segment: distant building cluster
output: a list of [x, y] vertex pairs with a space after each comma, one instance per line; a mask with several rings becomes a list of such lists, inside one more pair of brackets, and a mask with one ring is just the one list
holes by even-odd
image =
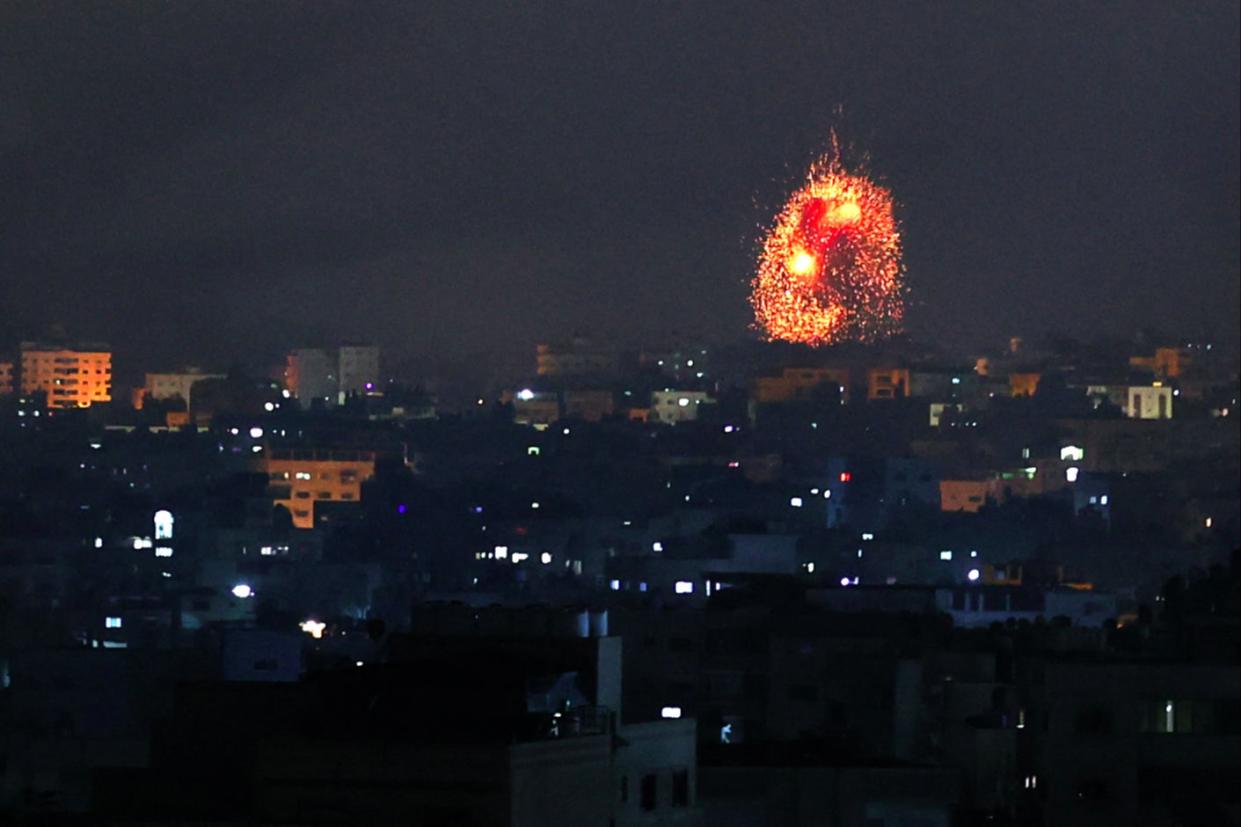
[[1235, 823], [1241, 762], [1241, 453], [1239, 360], [1207, 342], [1032, 346], [1016, 338], [990, 353], [952, 352], [905, 342], [812, 349], [772, 343], [685, 343], [631, 350], [582, 338], [536, 346], [525, 369], [451, 394], [429, 378], [393, 375], [376, 345], [297, 348], [273, 368], [118, 364], [127, 392], [114, 391], [112, 351], [103, 343], [19, 342], [0, 359], [0, 818], [29, 823], [668, 825], [1142, 825]]

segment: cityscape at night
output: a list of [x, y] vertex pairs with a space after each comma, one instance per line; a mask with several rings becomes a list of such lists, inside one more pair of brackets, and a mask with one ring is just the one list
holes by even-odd
[[1235, 3], [1004, 4], [686, 3], [19, 2], [0, 3], [0, 824], [29, 825], [411, 825], [415, 827], [1241, 827], [1241, 12]]

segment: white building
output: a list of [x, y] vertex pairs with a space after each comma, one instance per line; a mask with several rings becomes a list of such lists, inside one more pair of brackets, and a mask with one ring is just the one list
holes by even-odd
[[316, 400], [324, 404], [334, 403], [338, 389], [338, 385], [335, 355], [324, 349], [298, 349], [289, 353], [286, 360], [285, 379], [286, 387], [297, 400], [303, 409], [309, 409]]
[[1172, 410], [1173, 392], [1171, 387], [1156, 384], [1152, 386], [1132, 386], [1127, 389], [1126, 401], [1123, 407], [1126, 416], [1130, 418], [1145, 419], [1172, 419]]

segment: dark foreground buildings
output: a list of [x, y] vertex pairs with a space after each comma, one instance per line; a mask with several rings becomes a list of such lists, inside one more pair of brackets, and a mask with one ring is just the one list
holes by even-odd
[[665, 347], [627, 354], [582, 341], [540, 348], [530, 372], [458, 399], [381, 375], [377, 348], [304, 349], [268, 372], [155, 366], [129, 407], [120, 393], [73, 408], [22, 379], [22, 359], [8, 358], [0, 387], [0, 818], [21, 824], [806, 825], [1238, 825], [1241, 721], [1237, 361], [1199, 343], [1139, 348], [1013, 346], [999, 354], [941, 354], [910, 346], [802, 351], [772, 347]]

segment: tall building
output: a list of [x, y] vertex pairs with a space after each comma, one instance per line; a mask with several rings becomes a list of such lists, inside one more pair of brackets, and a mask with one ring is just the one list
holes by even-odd
[[339, 382], [338, 389], [340, 394], [358, 393], [363, 394], [374, 391], [379, 385], [379, 364], [380, 348], [372, 345], [348, 345], [339, 348], [338, 374]]
[[287, 354], [285, 377], [286, 386], [304, 409], [310, 408], [317, 399], [328, 406], [342, 402], [345, 395], [352, 393], [366, 394], [375, 391], [379, 386], [380, 347], [368, 345], [346, 345], [336, 349], [299, 349]]
[[293, 396], [297, 398], [302, 409], [309, 409], [316, 400], [326, 404], [331, 404], [335, 401], [338, 390], [338, 384], [335, 355], [324, 349], [298, 349], [289, 353], [286, 360], [285, 379], [286, 386]]
[[107, 344], [87, 343], [75, 346], [35, 342], [22, 342], [21, 347], [21, 388], [23, 395], [42, 391], [46, 393], [48, 407], [53, 409], [84, 408], [93, 404], [111, 401], [111, 353]]
[[541, 377], [578, 377], [587, 376], [606, 377], [614, 375], [618, 368], [618, 360], [615, 353], [595, 347], [589, 339], [582, 337], [575, 337], [571, 344], [538, 344], [536, 350], [536, 374]]

